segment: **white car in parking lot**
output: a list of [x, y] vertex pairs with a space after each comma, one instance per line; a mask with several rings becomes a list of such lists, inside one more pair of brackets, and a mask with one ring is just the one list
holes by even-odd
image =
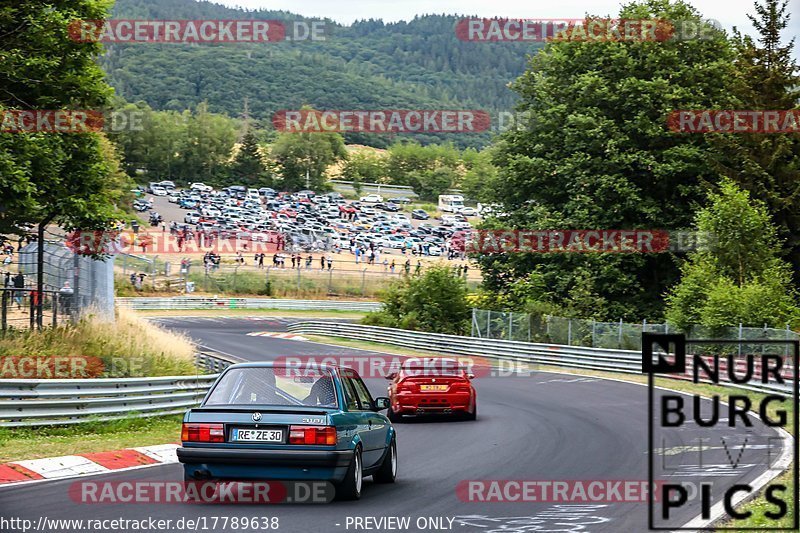
[[193, 224], [197, 224], [202, 216], [199, 213], [195, 212], [189, 212], [185, 214], [184, 218], [184, 222], [186, 223]]
[[477, 216], [478, 212], [475, 208], [471, 207], [463, 207], [457, 212], [460, 214], [466, 217], [467, 216]]
[[360, 198], [360, 202], [373, 203], [383, 203], [383, 197], [377, 194], [370, 194], [368, 195]]
[[168, 191], [164, 188], [159, 186], [155, 186], [150, 190], [152, 190], [152, 194], [155, 196], [164, 197], [168, 195]]

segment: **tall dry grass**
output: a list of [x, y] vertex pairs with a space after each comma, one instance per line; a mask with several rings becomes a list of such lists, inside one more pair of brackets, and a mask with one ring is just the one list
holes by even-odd
[[103, 321], [90, 313], [77, 323], [37, 331], [23, 330], [12, 330], [0, 338], [0, 360], [14, 358], [85, 358], [93, 363], [89, 365], [90, 375], [69, 377], [127, 377], [189, 375], [197, 373], [194, 363], [195, 346], [187, 336], [164, 329], [135, 315], [132, 311], [122, 309], [117, 311], [116, 322]]

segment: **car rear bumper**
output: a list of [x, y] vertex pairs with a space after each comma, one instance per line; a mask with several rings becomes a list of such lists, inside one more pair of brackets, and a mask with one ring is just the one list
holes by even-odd
[[393, 410], [399, 414], [450, 413], [461, 413], [470, 411], [472, 408], [472, 401], [471, 394], [467, 392], [440, 394], [435, 393], [407, 393], [398, 395], [396, 401], [393, 406]]
[[227, 478], [244, 479], [310, 480], [323, 480], [337, 482], [343, 480], [352, 459], [353, 451], [343, 450], [246, 450], [211, 448], [178, 448], [177, 453], [179, 462], [183, 463], [186, 475], [198, 479], [223, 479]]

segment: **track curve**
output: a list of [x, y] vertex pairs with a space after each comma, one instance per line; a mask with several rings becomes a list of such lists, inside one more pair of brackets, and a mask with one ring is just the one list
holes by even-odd
[[[421, 516], [455, 518], [447, 530], [466, 531], [581, 531], [635, 532], [647, 530], [647, 507], [645, 503], [610, 503], [587, 506], [552, 503], [467, 503], [457, 497], [456, 488], [461, 480], [647, 480], [647, 388], [634, 384], [554, 373], [536, 373], [529, 376], [476, 379], [480, 417], [476, 422], [418, 421], [397, 425], [399, 466], [398, 482], [394, 485], [374, 485], [368, 479], [360, 502], [342, 502], [321, 506], [263, 506], [131, 505], [78, 505], [71, 500], [67, 492], [74, 479], [0, 489], [0, 515], [38, 520], [43, 514], [51, 518], [91, 518], [152, 517], [175, 520], [203, 516], [280, 517], [280, 531], [325, 533], [355, 530], [346, 526], [348, 517], [411, 516], [411, 531], [418, 531], [414, 520]], [[282, 331], [291, 319], [203, 318], [159, 319], [163, 325], [186, 332], [202, 345], [247, 360], [268, 360], [285, 355], [348, 354], [353, 349], [263, 336], [247, 336], [251, 332]], [[177, 464], [92, 477], [109, 480], [181, 480], [183, 471]], [[731, 483], [754, 479], [766, 469], [752, 460], [753, 466], [724, 481]], [[684, 429], [670, 434], [669, 447], [692, 442], [692, 431]], [[366, 379], [372, 395], [385, 395], [386, 380]], [[683, 524], [694, 517], [686, 513], [675, 520]], [[78, 531], [64, 527], [56, 531]], [[370, 531], [390, 531], [379, 528]]]

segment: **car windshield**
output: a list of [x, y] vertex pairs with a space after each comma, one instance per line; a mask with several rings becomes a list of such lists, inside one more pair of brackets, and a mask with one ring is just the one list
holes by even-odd
[[335, 407], [338, 405], [332, 376], [329, 370], [323, 369], [316, 371], [304, 371], [302, 375], [297, 375], [296, 369], [277, 367], [248, 367], [229, 370], [219, 380], [203, 405], [261, 405]]

